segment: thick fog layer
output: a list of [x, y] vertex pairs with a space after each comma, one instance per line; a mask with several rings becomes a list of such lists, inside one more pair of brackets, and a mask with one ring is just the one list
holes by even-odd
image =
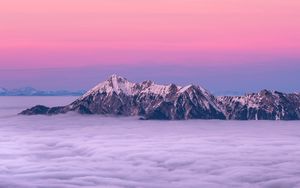
[[46, 97], [42, 98], [24, 97], [0, 97], [0, 188], [124, 188], [236, 188], [295, 188], [300, 187], [300, 122], [266, 121], [144, 121], [135, 118], [120, 118], [97, 116], [82, 116], [75, 114], [70, 114], [54, 116], [18, 116], [14, 114], [25, 108], [36, 104], [57, 105], [70, 103], [75, 98], [66, 98]]

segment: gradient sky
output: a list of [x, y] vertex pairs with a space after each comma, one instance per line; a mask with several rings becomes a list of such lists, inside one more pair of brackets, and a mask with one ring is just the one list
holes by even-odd
[[[290, 91], [300, 90], [299, 80], [300, 62], [300, 0], [164, 0], [30, 0], [2, 0], [0, 6], [0, 86], [10, 88], [24, 86], [31, 86], [43, 89], [86, 89], [100, 81], [110, 73], [119, 73], [135, 81], [146, 79], [152, 79], [162, 83], [171, 82], [183, 84], [190, 82], [203, 85], [208, 88], [216, 91], [232, 90], [241, 92], [266, 88]], [[57, 82], [53, 80], [62, 80]]]

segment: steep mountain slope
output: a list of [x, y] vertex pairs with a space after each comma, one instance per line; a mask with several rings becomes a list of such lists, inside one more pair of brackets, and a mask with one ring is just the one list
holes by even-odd
[[[158, 85], [151, 81], [147, 81], [140, 83], [133, 83], [122, 77], [113, 74], [109, 79], [99, 84], [75, 101], [69, 105], [63, 107], [47, 108], [49, 107], [38, 106], [25, 110], [21, 114], [31, 115], [34, 114], [50, 114], [65, 113], [71, 111], [75, 111], [84, 114], [105, 114], [131, 116], [141, 116], [146, 119], [225, 119], [224, 114], [218, 106], [216, 98], [206, 90], [198, 86], [191, 85], [184, 87], [177, 86], [173, 84], [165, 86], [163, 85]], [[42, 108], [44, 110], [38, 110]]]
[[227, 119], [238, 120], [300, 120], [300, 95], [296, 93], [292, 94], [287, 94], [276, 91], [263, 90], [257, 93], [248, 94], [244, 96], [234, 97], [218, 97], [219, 104], [223, 109], [227, 118]]
[[72, 111], [84, 114], [101, 114], [131, 116], [139, 116], [144, 119], [161, 119], [170, 120], [193, 119], [217, 119], [240, 120], [300, 120], [300, 93], [287, 94], [276, 91], [263, 90], [258, 93], [254, 93], [243, 96], [227, 96], [215, 98], [212, 94], [200, 86], [190, 85], [183, 87], [174, 84], [166, 85], [158, 85], [151, 81], [145, 81], [141, 83], [133, 83], [122, 77], [113, 74], [109, 79], [97, 85], [81, 97], [69, 105], [60, 107], [55, 107], [51, 108], [39, 105], [20, 113], [26, 115], [42, 114], [53, 115], [53, 114], [66, 113]]

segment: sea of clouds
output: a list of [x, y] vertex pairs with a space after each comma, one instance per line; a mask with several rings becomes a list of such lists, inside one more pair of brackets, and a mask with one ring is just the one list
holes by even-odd
[[70, 103], [74, 98], [0, 97], [0, 188], [127, 188], [270, 188], [300, 188], [300, 122], [266, 121], [203, 121], [199, 120], [183, 121], [145, 121], [134, 118], [121, 118], [97, 116], [83, 116], [75, 114], [70, 114], [53, 116], [21, 116], [15, 115], [21, 110], [36, 104], [58, 105]]

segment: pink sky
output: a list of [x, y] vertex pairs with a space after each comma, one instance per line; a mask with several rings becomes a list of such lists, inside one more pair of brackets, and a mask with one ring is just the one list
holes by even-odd
[[144, 0], [10, 0], [0, 2], [0, 64], [2, 69], [28, 68], [67, 67], [90, 66], [88, 65], [167, 63], [172, 64], [193, 64], [204, 66], [208, 64], [223, 65], [254, 63], [259, 60], [270, 63], [275, 59], [282, 57], [300, 58], [300, 0], [294, 0]]

